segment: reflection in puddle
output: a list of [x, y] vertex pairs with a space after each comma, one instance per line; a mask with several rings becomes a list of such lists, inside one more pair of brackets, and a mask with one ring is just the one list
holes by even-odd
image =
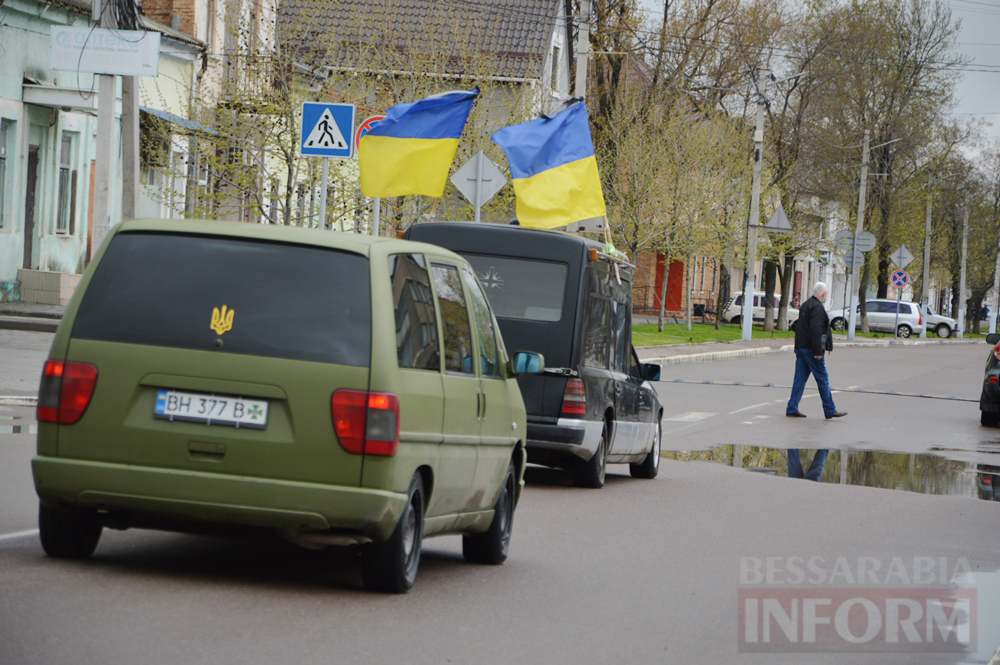
[[[865, 450], [853, 451], [830, 450], [821, 478], [821, 482], [910, 491], [924, 494], [965, 496], [1000, 501], [1000, 466], [996, 466], [951, 460], [936, 455], [895, 453]], [[724, 445], [708, 451], [663, 451], [664, 457], [681, 461], [712, 461], [774, 475], [787, 476], [786, 449]], [[802, 450], [802, 465], [807, 469], [814, 451]]]

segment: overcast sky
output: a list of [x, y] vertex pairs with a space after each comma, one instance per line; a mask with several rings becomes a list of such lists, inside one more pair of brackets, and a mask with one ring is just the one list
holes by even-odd
[[[978, 118], [992, 125], [986, 129], [989, 136], [1000, 138], [1000, 0], [947, 0], [955, 19], [961, 20], [962, 29], [957, 50], [973, 59], [961, 72], [962, 78], [957, 86], [958, 105], [954, 112], [964, 117]], [[648, 10], [653, 18], [661, 21], [663, 5], [663, 0], [640, 0], [640, 4]]]

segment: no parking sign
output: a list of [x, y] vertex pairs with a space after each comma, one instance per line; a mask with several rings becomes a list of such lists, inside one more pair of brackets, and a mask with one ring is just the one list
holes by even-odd
[[900, 290], [907, 285], [909, 280], [908, 275], [905, 271], [900, 269], [893, 272], [890, 277], [891, 284]]

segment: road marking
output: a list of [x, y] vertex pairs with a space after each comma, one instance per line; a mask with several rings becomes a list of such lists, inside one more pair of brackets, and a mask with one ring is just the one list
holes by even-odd
[[[766, 403], [758, 404], [746, 407], [730, 412], [729, 411], [729, 415], [733, 415], [741, 412], [754, 409], [765, 406], [770, 406], [773, 402]], [[782, 399], [778, 401], [783, 401]]]
[[38, 528], [30, 530], [0, 535], [0, 541], [11, 540], [28, 537], [29, 536], [34, 536], [39, 534]]
[[744, 420], [742, 424], [748, 425], [752, 425], [759, 424], [762, 422], [771, 418], [771, 416], [763, 415], [756, 415], [751, 420], [745, 421]]
[[714, 413], [700, 412], [689, 412], [666, 418], [662, 420], [680, 422], [698, 422], [719, 414]]

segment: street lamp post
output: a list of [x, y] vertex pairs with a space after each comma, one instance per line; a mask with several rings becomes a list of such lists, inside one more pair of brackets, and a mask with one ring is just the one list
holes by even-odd
[[864, 133], [862, 166], [860, 180], [856, 228], [852, 250], [852, 261], [851, 286], [848, 319], [848, 339], [852, 341], [855, 337], [855, 324], [857, 320], [858, 298], [857, 288], [860, 265], [856, 259], [857, 255], [856, 249], [858, 235], [863, 231], [866, 194], [866, 184], [869, 162], [869, 152], [870, 130], [866, 129]]
[[[933, 194], [933, 178], [928, 175], [928, 189], [926, 205], [925, 224], [925, 232], [921, 288], [922, 293], [921, 298], [921, 303], [925, 308], [922, 314], [926, 317], [928, 313], [929, 297], [928, 281], [929, 277], [930, 246], [931, 224], [931, 198]], [[927, 327], [926, 322], [920, 332], [920, 338], [925, 339], [927, 335]]]
[[761, 76], [758, 72], [757, 87], [758, 92], [754, 145], [751, 200], [748, 225], [748, 238], [746, 280], [743, 293], [743, 305], [741, 319], [742, 340], [747, 342], [751, 339], [753, 316], [753, 304], [755, 284], [756, 252], [759, 218], [760, 181], [762, 165], [763, 130], [765, 107], [765, 100], [761, 88]]
[[957, 321], [957, 335], [958, 339], [962, 339], [965, 326], [966, 298], [965, 294], [966, 288], [966, 269], [969, 208], [966, 206], [963, 217], [963, 228], [961, 254], [959, 305]]

